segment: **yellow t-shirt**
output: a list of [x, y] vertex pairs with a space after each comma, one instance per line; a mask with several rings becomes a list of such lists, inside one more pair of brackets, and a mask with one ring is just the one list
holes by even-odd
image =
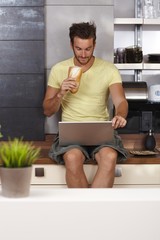
[[[107, 102], [109, 94], [109, 86], [115, 83], [122, 83], [121, 77], [117, 68], [111, 63], [98, 58], [95, 58], [94, 62], [90, 69], [83, 73], [81, 79], [79, 89], [77, 93], [73, 94], [69, 92], [63, 97], [62, 104], [62, 121], [104, 121], [109, 119], [109, 115], [107, 107]], [[63, 80], [68, 77], [68, 69], [70, 66], [74, 66], [73, 58], [69, 59], [59, 63], [52, 67], [49, 77], [48, 86], [54, 87], [59, 89]]]

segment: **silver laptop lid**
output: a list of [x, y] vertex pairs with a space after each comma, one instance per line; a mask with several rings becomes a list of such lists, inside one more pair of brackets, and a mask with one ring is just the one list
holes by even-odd
[[113, 138], [114, 130], [112, 126], [112, 122], [110, 121], [99, 121], [97, 122], [59, 122], [59, 142], [61, 146], [71, 145], [75, 144], [82, 145], [86, 145], [90, 146], [95, 145], [100, 145], [112, 140]]

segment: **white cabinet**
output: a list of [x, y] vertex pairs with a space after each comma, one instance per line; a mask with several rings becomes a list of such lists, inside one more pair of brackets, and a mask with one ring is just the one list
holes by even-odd
[[157, 164], [124, 164], [118, 166], [121, 167], [122, 171], [122, 176], [120, 177], [116, 177], [115, 180], [115, 187], [117, 186], [121, 187], [126, 186], [131, 187], [144, 186], [148, 187], [152, 185], [152, 186], [157, 187], [155, 186], [160, 186], [160, 166]]
[[[115, 188], [130, 187], [139, 187], [143, 186], [144, 187], [155, 187], [160, 186], [160, 165], [158, 164], [118, 164], [116, 169], [115, 176], [115, 181], [114, 186]], [[32, 184], [35, 185], [53, 185], [53, 187], [66, 187], [65, 174], [65, 168], [63, 165], [49, 164], [37, 164], [33, 165], [32, 180]], [[93, 165], [89, 164], [88, 165], [84, 165], [85, 172], [88, 179], [89, 183], [91, 183], [95, 174], [97, 169], [97, 165]], [[43, 176], [36, 176], [36, 170], [37, 168], [42, 170], [44, 174]]]

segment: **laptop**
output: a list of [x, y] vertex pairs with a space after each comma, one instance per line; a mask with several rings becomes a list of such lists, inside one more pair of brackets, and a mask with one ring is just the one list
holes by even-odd
[[106, 141], [110, 141], [113, 139], [114, 131], [111, 121], [99, 121], [95, 122], [59, 122], [59, 144], [62, 146], [77, 144], [80, 145], [90, 145], [88, 146], [96, 145], [100, 145], [106, 143]]

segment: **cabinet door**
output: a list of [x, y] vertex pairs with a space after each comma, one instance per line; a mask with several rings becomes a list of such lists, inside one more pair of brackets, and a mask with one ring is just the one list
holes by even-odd
[[14, 107], [10, 108], [4, 107], [6, 108], [0, 108], [0, 123], [2, 127], [3, 140], [7, 141], [9, 136], [12, 139], [16, 137], [19, 138], [23, 137], [24, 140], [35, 141], [39, 141], [44, 140], [44, 119], [43, 112], [42, 108], [31, 108], [27, 107], [27, 108], [23, 107], [23, 108], [18, 107]]
[[44, 75], [40, 74], [26, 74], [17, 75], [19, 74], [14, 75], [14, 77], [10, 74], [4, 74], [0, 75], [0, 108], [4, 108], [6, 107], [10, 108], [15, 107], [15, 108], [20, 107], [31, 107], [38, 108], [42, 106], [42, 103], [44, 95]]
[[[118, 163], [117, 168], [121, 174], [121, 176], [116, 176], [115, 174], [115, 178], [114, 187], [124, 187], [141, 186], [139, 185], [148, 186], [152, 185], [155, 186], [160, 185], [160, 166], [156, 164], [119, 164]], [[64, 165], [50, 164], [33, 164], [32, 184], [48, 184], [56, 185], [60, 186], [60, 185], [64, 186], [66, 185], [65, 174], [65, 169]], [[88, 180], [90, 184], [91, 183], [97, 170], [97, 165], [88, 164], [83, 166]], [[42, 175], [37, 175], [37, 173], [36, 169], [38, 170], [45, 173]]]

